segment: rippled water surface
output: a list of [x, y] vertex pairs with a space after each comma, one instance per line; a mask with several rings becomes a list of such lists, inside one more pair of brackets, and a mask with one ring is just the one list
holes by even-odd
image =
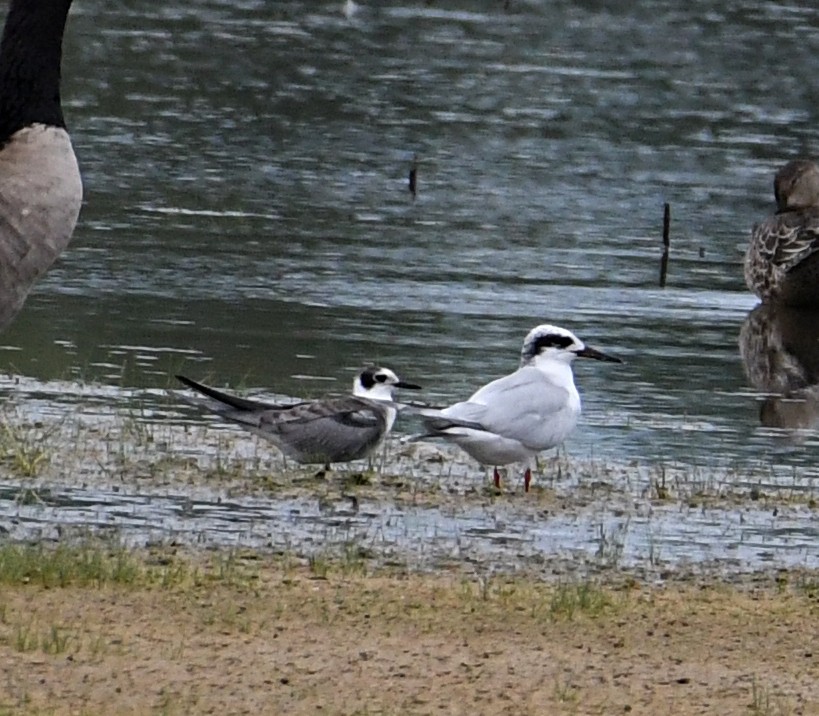
[[[360, 365], [380, 361], [425, 387], [425, 398], [436, 403], [463, 398], [485, 381], [516, 368], [521, 339], [536, 323], [551, 322], [571, 328], [591, 344], [624, 358], [625, 365], [576, 365], [585, 413], [566, 450], [578, 458], [672, 462], [696, 466], [784, 466], [811, 480], [817, 447], [812, 396], [813, 350], [779, 338], [817, 324], [812, 315], [784, 325], [775, 317], [756, 321], [741, 353], [740, 333], [757, 301], [743, 286], [740, 260], [751, 226], [772, 209], [772, 174], [785, 160], [817, 151], [819, 9], [773, 3], [679, 2], [362, 2], [349, 18], [339, 2], [105, 3], [76, 0], [66, 33], [62, 97], [86, 184], [85, 204], [71, 248], [37, 288], [19, 319], [1, 339], [6, 365], [26, 379], [10, 392], [47, 394], [52, 404], [77, 402], [54, 381], [78, 378], [110, 387], [109, 400], [125, 405], [141, 389], [168, 387], [179, 370], [219, 383], [297, 396], [345, 391]], [[671, 204], [671, 257], [667, 288], [658, 288], [663, 203]], [[769, 374], [794, 363], [803, 380], [795, 397]], [[417, 161], [417, 197], [407, 190], [412, 161]], [[770, 409], [771, 391], [785, 398]]]

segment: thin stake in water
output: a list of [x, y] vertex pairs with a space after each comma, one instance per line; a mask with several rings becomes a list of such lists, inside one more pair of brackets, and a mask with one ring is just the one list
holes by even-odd
[[660, 275], [659, 284], [661, 288], [665, 288], [668, 268], [670, 241], [670, 204], [666, 202], [664, 205], [663, 228], [663, 251], [661, 261]]
[[412, 194], [413, 199], [415, 199], [417, 194], [417, 170], [418, 164], [417, 155], [414, 155], [411, 165], [409, 173], [409, 189]]

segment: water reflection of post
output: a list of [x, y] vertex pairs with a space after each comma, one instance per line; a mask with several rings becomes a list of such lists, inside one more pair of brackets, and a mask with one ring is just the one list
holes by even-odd
[[747, 317], [740, 331], [739, 346], [746, 376], [753, 387], [767, 395], [760, 408], [760, 420], [763, 426], [793, 429], [819, 427], [819, 309], [802, 309], [764, 303], [755, 308]]

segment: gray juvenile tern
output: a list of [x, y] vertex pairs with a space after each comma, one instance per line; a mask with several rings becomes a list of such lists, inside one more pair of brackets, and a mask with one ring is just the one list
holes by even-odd
[[623, 361], [585, 345], [569, 330], [544, 323], [531, 330], [524, 340], [519, 370], [484, 385], [466, 401], [456, 403], [442, 410], [424, 409], [419, 411], [427, 433], [413, 439], [443, 438], [456, 444], [483, 465], [493, 466], [495, 486], [500, 487], [500, 476], [496, 466], [520, 462], [527, 462], [524, 478], [524, 488], [528, 492], [531, 479], [531, 465], [539, 452], [559, 445], [574, 429], [581, 411], [581, 401], [574, 383], [571, 363], [578, 357], [614, 362]]
[[332, 463], [353, 461], [369, 456], [391, 429], [396, 418], [398, 406], [393, 400], [393, 388], [420, 389], [420, 386], [400, 380], [392, 370], [381, 367], [367, 367], [354, 380], [352, 395], [281, 405], [259, 402], [224, 393], [180, 375], [176, 376], [180, 381], [208, 398], [203, 400], [176, 394], [188, 403], [217, 414], [229, 421], [234, 422], [272, 442], [287, 456], [302, 464], [321, 463], [328, 467]]

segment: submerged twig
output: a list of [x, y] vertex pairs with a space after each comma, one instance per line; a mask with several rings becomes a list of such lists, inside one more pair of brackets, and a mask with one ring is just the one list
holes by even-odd
[[418, 162], [417, 155], [414, 155], [411, 165], [409, 173], [409, 189], [412, 194], [413, 199], [415, 199], [417, 195], [417, 174]]
[[661, 261], [659, 284], [661, 288], [665, 288], [668, 268], [670, 241], [670, 204], [666, 202], [664, 205], [663, 228], [663, 251]]

